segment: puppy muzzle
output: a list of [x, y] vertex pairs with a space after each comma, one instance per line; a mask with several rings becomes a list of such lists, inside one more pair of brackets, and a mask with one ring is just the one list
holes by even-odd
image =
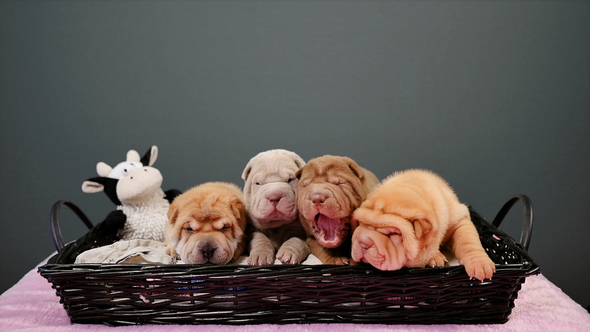
[[374, 230], [361, 226], [356, 229], [352, 238], [352, 248], [351, 253], [352, 259], [358, 262], [365, 262], [381, 270], [387, 270], [389, 271], [398, 270], [405, 266], [407, 262], [407, 257], [403, 246], [401, 234], [392, 234], [386, 235]]

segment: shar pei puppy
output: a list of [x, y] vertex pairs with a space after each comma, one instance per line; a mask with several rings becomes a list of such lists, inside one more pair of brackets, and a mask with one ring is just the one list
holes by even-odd
[[297, 187], [297, 207], [299, 211], [300, 221], [306, 232], [308, 245], [312, 254], [325, 264], [350, 264], [351, 216], [354, 210], [359, 207], [366, 197], [379, 183], [378, 178], [370, 171], [360, 166], [352, 158], [337, 156], [326, 155], [311, 160], [296, 173], [299, 180]]
[[464, 267], [469, 276], [482, 281], [487, 278], [491, 278], [495, 270], [495, 265], [483, 249], [477, 232], [470, 218], [468, 207], [460, 202], [454, 192], [444, 179], [429, 171], [413, 169], [395, 173], [384, 180], [382, 185], [372, 192], [357, 210], [353, 214], [353, 226], [357, 225], [352, 238], [352, 257], [354, 261], [368, 263], [381, 270], [397, 270], [403, 267], [445, 266], [446, 257], [441, 253], [441, 246], [447, 247]]
[[170, 207], [168, 215], [168, 222], [165, 233], [166, 250], [169, 255], [180, 258], [183, 263], [190, 264], [200, 264], [211, 263], [220, 265], [225, 264], [237, 259], [245, 250], [246, 242], [245, 230], [247, 225], [247, 217], [241, 189], [233, 184], [222, 182], [207, 182], [191, 189], [175, 198]]
[[295, 198], [295, 193], [298, 180], [295, 175], [298, 170], [306, 164], [300, 156], [293, 152], [281, 149], [275, 149], [259, 153], [250, 160], [243, 171], [242, 178], [245, 182], [244, 187], [244, 199], [252, 226], [249, 230], [250, 238], [248, 264], [253, 265], [263, 265], [274, 264], [275, 256], [284, 264], [299, 264], [305, 260], [309, 254], [309, 249], [305, 241], [306, 236], [303, 228], [297, 220], [298, 214]]

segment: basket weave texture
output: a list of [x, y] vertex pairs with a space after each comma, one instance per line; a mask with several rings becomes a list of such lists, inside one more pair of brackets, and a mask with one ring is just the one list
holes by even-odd
[[222, 266], [206, 265], [70, 264], [47, 264], [39, 268], [39, 273], [51, 283], [73, 323], [119, 325], [148, 324], [234, 324], [354, 323], [373, 324], [494, 324], [507, 322], [522, 284], [527, 276], [540, 273], [539, 268], [519, 243], [472, 211], [472, 219], [479, 233], [484, 248], [495, 263], [497, 270], [491, 281], [470, 280], [462, 266], [435, 268], [407, 268], [396, 271], [381, 271], [369, 266], [302, 265], [294, 266], [281, 265], [261, 266], [227, 265]]

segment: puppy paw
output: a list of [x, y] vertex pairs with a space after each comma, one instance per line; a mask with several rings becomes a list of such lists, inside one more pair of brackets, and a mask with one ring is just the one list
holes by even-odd
[[309, 248], [306, 243], [302, 240], [297, 238], [291, 238], [284, 243], [279, 249], [276, 256], [283, 264], [300, 264], [309, 256], [310, 252]]
[[248, 256], [247, 263], [250, 265], [270, 265], [274, 264], [274, 260], [275, 260], [273, 252], [254, 251], [252, 252], [251, 252], [249, 258]]
[[300, 264], [307, 258], [308, 254], [305, 254], [299, 251], [290, 250], [288, 249], [284, 249], [282, 246], [277, 253], [277, 254], [276, 258], [280, 260], [283, 264], [287, 264], [291, 265]]
[[174, 258], [180, 258], [180, 257], [177, 253], [175, 249], [176, 248], [166, 247], [165, 252], [168, 255]]
[[334, 265], [350, 265], [350, 258], [346, 257], [331, 257], [329, 258], [323, 262], [323, 264]]
[[301, 264], [302, 260], [300, 257], [298, 257], [296, 253], [287, 251], [283, 251], [279, 250], [276, 257], [284, 264], [293, 265], [297, 264]]
[[428, 266], [433, 267], [444, 267], [447, 260], [445, 256], [439, 251], [429, 260], [428, 265]]
[[470, 278], [479, 280], [483, 282], [486, 279], [491, 279], [496, 269], [494, 262], [484, 253], [485, 257], [482, 255], [473, 255], [462, 258], [461, 262]]

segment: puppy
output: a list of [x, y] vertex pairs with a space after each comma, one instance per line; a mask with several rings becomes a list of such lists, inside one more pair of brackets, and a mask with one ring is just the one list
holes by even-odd
[[221, 265], [236, 259], [242, 254], [245, 248], [246, 239], [244, 235], [247, 219], [242, 190], [234, 184], [219, 182], [208, 182], [195, 187], [178, 196], [171, 204], [168, 215], [169, 221], [166, 228], [165, 237], [165, 242], [167, 246], [167, 253], [174, 257], [179, 257], [183, 263], [192, 264], [200, 264], [211, 263]]
[[245, 182], [244, 189], [244, 200], [251, 222], [254, 227], [250, 239], [248, 265], [263, 265], [274, 264], [276, 250], [276, 256], [283, 264], [299, 264], [305, 260], [309, 254], [309, 249], [305, 241], [306, 236], [303, 228], [297, 220], [297, 208], [295, 202], [295, 191], [298, 180], [294, 174], [306, 164], [303, 159], [293, 152], [281, 149], [276, 149], [259, 153], [248, 162], [242, 174], [242, 178]]
[[481, 280], [491, 278], [495, 270], [495, 265], [483, 249], [477, 232], [471, 220], [467, 206], [461, 204], [452, 189], [443, 179], [431, 172], [415, 169], [396, 173], [384, 180], [383, 184], [370, 194], [358, 209], [353, 214], [353, 227], [357, 226], [352, 237], [352, 257], [354, 261], [368, 263], [381, 270], [395, 270], [405, 267], [444, 266], [446, 257], [440, 251], [442, 245], [447, 246], [465, 268], [469, 277]]
[[380, 182], [372, 172], [360, 166], [353, 160], [347, 157], [326, 155], [311, 160], [297, 172], [296, 176], [299, 180], [297, 187], [297, 207], [299, 211], [300, 221], [308, 236], [307, 241], [312, 254], [325, 264], [349, 264], [350, 252], [351, 214], [363, 202], [366, 197]]

